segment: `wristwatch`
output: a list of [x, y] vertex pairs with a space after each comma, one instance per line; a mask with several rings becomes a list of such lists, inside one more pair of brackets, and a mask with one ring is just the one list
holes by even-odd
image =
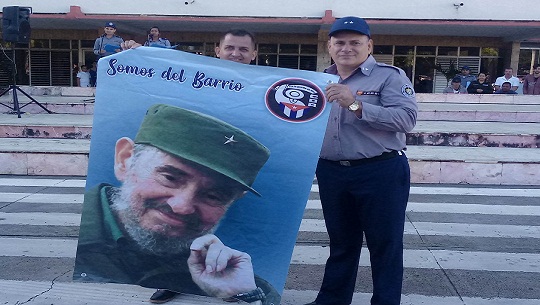
[[251, 291], [245, 293], [241, 293], [233, 296], [225, 300], [226, 301], [234, 300], [238, 301], [242, 301], [248, 303], [256, 305], [260, 305], [264, 303], [266, 296], [263, 290], [259, 287], [257, 287], [257, 288]]
[[348, 106], [348, 110], [352, 112], [355, 112], [360, 109], [360, 106], [359, 102], [355, 100], [353, 103]]

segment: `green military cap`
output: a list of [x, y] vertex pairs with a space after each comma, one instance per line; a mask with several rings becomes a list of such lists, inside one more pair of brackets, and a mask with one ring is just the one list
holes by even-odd
[[151, 145], [173, 155], [196, 163], [213, 170], [237, 182], [247, 189], [260, 196], [258, 192], [251, 187], [259, 171], [269, 158], [270, 152], [265, 146], [243, 131], [227, 123], [213, 117], [197, 112], [165, 104], [155, 104], [148, 109], [134, 141], [135, 143]]

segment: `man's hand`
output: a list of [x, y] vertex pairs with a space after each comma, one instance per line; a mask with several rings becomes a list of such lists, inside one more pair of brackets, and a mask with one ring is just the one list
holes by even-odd
[[134, 49], [139, 47], [142, 46], [142, 45], [138, 43], [133, 40], [128, 40], [121, 43], [121, 46], [122, 50]]
[[257, 288], [255, 283], [253, 269], [250, 256], [246, 253], [235, 250], [224, 245], [215, 235], [208, 234], [194, 240], [190, 247], [191, 253], [188, 259], [188, 266], [194, 282], [206, 293], [211, 296], [222, 298], [227, 298], [240, 293], [248, 292]]
[[355, 100], [354, 96], [346, 85], [333, 83], [327, 86], [325, 90], [326, 92], [327, 100], [330, 102], [338, 102], [341, 107], [346, 108], [352, 104]]

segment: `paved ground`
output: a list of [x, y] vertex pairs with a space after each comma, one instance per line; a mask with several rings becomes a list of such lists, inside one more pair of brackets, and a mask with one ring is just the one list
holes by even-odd
[[[405, 273], [402, 304], [411, 305], [508, 305], [531, 305], [540, 303], [540, 187], [505, 186], [438, 185], [414, 185], [408, 207], [405, 237]], [[41, 304], [46, 305], [100, 304], [145, 304], [152, 290], [128, 285], [72, 283], [71, 279], [84, 189], [84, 180], [77, 178], [0, 176], [0, 305]], [[282, 300], [283, 305], [303, 304], [314, 299], [322, 277], [328, 242], [318, 196], [318, 187], [314, 183], [300, 230]], [[367, 248], [362, 256], [353, 304], [369, 304], [371, 285]], [[169, 304], [209, 304], [206, 298], [184, 296]], [[212, 300], [216, 304], [225, 304], [218, 300]]]

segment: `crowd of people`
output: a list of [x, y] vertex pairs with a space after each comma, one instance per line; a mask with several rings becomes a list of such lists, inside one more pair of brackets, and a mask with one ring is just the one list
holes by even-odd
[[[470, 74], [470, 66], [463, 66], [460, 74], [457, 74], [451, 81], [450, 85], [443, 90], [443, 93], [456, 94], [516, 94], [521, 82], [519, 78], [513, 75], [513, 68], [506, 68], [504, 74], [496, 79], [495, 83], [491, 83], [487, 74], [483, 72], [478, 73], [476, 77]], [[533, 65], [533, 73], [525, 76], [523, 80], [523, 94], [528, 95], [540, 95], [540, 82], [537, 81], [540, 76], [540, 65]]]

